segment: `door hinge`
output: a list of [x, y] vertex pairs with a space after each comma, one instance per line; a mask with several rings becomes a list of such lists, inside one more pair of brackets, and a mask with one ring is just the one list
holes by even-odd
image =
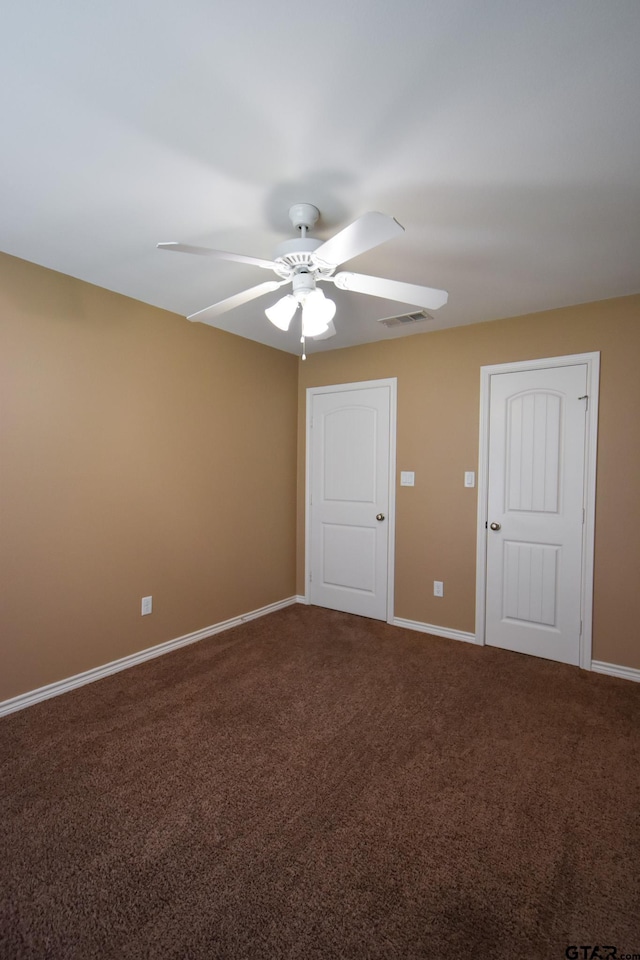
[[583, 525], [584, 525], [586, 517], [586, 511], [584, 507], [583, 506], [582, 513], [582, 521]]
[[309, 582], [312, 582], [312, 571], [309, 571]]
[[581, 619], [580, 624], [580, 628], [579, 635], [582, 636], [583, 630], [583, 623]]

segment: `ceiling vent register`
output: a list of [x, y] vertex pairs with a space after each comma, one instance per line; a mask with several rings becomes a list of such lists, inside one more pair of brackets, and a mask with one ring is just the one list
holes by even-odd
[[382, 318], [379, 322], [390, 328], [399, 326], [433, 319], [432, 315], [425, 310], [384, 318]]

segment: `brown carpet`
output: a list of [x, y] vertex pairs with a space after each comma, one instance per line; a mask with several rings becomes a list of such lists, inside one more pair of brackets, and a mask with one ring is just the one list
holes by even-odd
[[8, 717], [0, 722], [3, 782], [0, 865], [3, 888], [0, 955], [4, 958], [176, 958], [368, 960], [375, 958], [481, 958], [485, 960], [562, 960], [571, 944], [616, 946], [620, 954], [640, 952], [640, 685], [506, 652], [438, 639], [327, 610], [295, 606]]

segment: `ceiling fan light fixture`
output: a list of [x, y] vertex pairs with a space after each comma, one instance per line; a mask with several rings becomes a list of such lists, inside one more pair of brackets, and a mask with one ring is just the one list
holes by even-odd
[[307, 337], [314, 337], [326, 333], [336, 312], [336, 304], [331, 300], [327, 299], [322, 291], [318, 287], [308, 294], [304, 301], [302, 313], [302, 336]]
[[330, 320], [326, 330], [321, 334], [315, 336], [315, 341], [329, 339], [336, 335], [336, 331], [335, 326], [333, 320]]
[[265, 310], [265, 313], [270, 322], [283, 331], [287, 331], [298, 306], [298, 300], [290, 294], [282, 298], [273, 305]]

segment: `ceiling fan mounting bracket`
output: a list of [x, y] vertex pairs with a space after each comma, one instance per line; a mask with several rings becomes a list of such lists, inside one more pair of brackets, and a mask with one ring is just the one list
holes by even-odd
[[296, 203], [289, 208], [289, 218], [294, 228], [302, 230], [303, 227], [308, 230], [312, 229], [318, 220], [320, 215], [318, 208], [311, 204], [307, 203]]

